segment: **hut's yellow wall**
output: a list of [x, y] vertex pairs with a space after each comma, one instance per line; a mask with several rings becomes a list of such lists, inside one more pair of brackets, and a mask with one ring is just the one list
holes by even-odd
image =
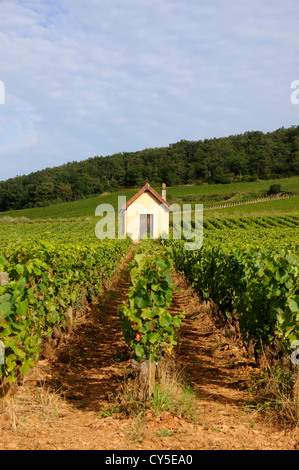
[[130, 205], [126, 211], [126, 233], [131, 235], [132, 240], [139, 240], [140, 226], [140, 214], [153, 214], [153, 238], [158, 238], [164, 233], [169, 234], [169, 213], [163, 205], [160, 205], [160, 202], [150, 193], [146, 191], [135, 201]]

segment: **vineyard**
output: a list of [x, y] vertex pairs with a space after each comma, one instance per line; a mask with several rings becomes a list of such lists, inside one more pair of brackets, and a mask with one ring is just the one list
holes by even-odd
[[9, 282], [0, 288], [0, 318], [1, 340], [5, 348], [5, 363], [0, 366], [1, 376], [6, 378], [8, 382], [16, 382], [18, 373], [25, 375], [39, 357], [40, 345], [45, 338], [50, 336], [54, 328], [61, 325], [66, 326], [67, 322], [74, 316], [85, 298], [92, 299], [100, 294], [105, 280], [110, 280], [116, 267], [128, 249], [130, 244], [126, 242], [115, 241], [90, 245], [82, 244], [55, 244], [45, 241], [37, 244], [13, 243], [0, 255], [0, 271], [8, 274]]
[[270, 229], [274, 227], [281, 228], [286, 228], [291, 227], [293, 228], [298, 227], [298, 217], [289, 215], [290, 216], [280, 216], [272, 217], [274, 216], [258, 217], [244, 217], [232, 218], [224, 217], [220, 219], [208, 219], [204, 220], [203, 225], [206, 230], [217, 229], [221, 230], [232, 229], [243, 229], [248, 230], [258, 228], [266, 228]]
[[286, 216], [267, 217], [213, 218], [204, 220], [204, 244], [199, 252], [185, 250], [182, 242], [172, 242], [175, 266], [188, 280], [203, 299], [212, 299], [224, 320], [231, 322], [233, 318], [237, 320], [237, 327], [245, 344], [253, 344], [257, 353], [261, 353], [265, 346], [276, 348], [276, 353], [290, 353], [293, 342], [299, 339], [299, 286], [298, 282], [299, 266], [298, 250], [299, 246], [299, 224], [297, 216]]
[[197, 294], [200, 300], [212, 302], [214, 321], [234, 328], [235, 334], [247, 348], [253, 347], [257, 359], [266, 350], [271, 351], [272, 357], [290, 356], [299, 337], [299, 226], [298, 217], [294, 215], [204, 218], [204, 245], [199, 251], [184, 250], [184, 240], [147, 240], [136, 246], [129, 240], [98, 240], [95, 236], [96, 218], [72, 218], [68, 219], [2, 224], [0, 234], [0, 272], [8, 274], [9, 282], [0, 287], [0, 338], [5, 350], [4, 363], [0, 365], [0, 375], [7, 383], [13, 383], [33, 369], [39, 359], [43, 343], [58, 329], [66, 332], [88, 302], [96, 301], [103, 293], [103, 286], [112, 279], [117, 268], [131, 250], [134, 254], [128, 270], [130, 281], [127, 300], [123, 299], [117, 310], [123, 336], [133, 362], [148, 365], [144, 376], [142, 401], [150, 398], [156, 383], [159, 360], [176, 348], [181, 326], [184, 322], [184, 312], [170, 314], [174, 289], [172, 276], [176, 272], [181, 274]]
[[[204, 220], [204, 246], [199, 252], [186, 251], [182, 242], [166, 241], [169, 251], [160, 246], [159, 256], [151, 244], [140, 249], [131, 273], [133, 286], [130, 292], [130, 305], [122, 308], [125, 337], [130, 343], [138, 357], [148, 356], [148, 346], [145, 342], [147, 326], [139, 324], [141, 320], [156, 318], [155, 327], [148, 340], [153, 349], [153, 357], [157, 357], [157, 347], [164, 347], [166, 332], [160, 331], [161, 325], [170, 325], [167, 309], [171, 301], [171, 295], [164, 286], [172, 283], [169, 274], [172, 258], [178, 271], [184, 274], [202, 298], [213, 300], [224, 318], [238, 317], [243, 342], [254, 341], [259, 352], [261, 344], [270, 345], [276, 339], [282, 350], [289, 351], [291, 343], [298, 338], [299, 332], [298, 262], [299, 226], [297, 217], [289, 215], [276, 217], [213, 218]], [[1, 255], [0, 260], [0, 272], [7, 272], [11, 282], [0, 288], [1, 338], [6, 348], [6, 363], [1, 366], [1, 374], [11, 381], [16, 380], [16, 369], [25, 374], [38, 357], [39, 346], [44, 336], [50, 335], [54, 327], [66, 321], [66, 313], [70, 307], [75, 310], [83, 295], [93, 298], [100, 294], [103, 282], [112, 276], [116, 267], [130, 247], [130, 241], [95, 241], [94, 220], [88, 218], [6, 225], [0, 236]], [[167, 270], [167, 275], [159, 284], [153, 267]], [[132, 340], [132, 334], [136, 329], [141, 341]], [[164, 291], [166, 296], [162, 302], [161, 296]], [[176, 327], [180, 320], [173, 319]]]
[[179, 272], [183, 273], [201, 297], [208, 299], [212, 299], [225, 319], [229, 320], [233, 317], [237, 319], [243, 341], [248, 345], [251, 340], [256, 346], [256, 351], [261, 353], [264, 346], [278, 345], [279, 351], [290, 353], [293, 342], [299, 338], [299, 302], [298, 283], [299, 261], [298, 255], [289, 250], [287, 245], [292, 246], [293, 242], [291, 236], [288, 242], [284, 241], [281, 251], [275, 252], [270, 248], [271, 242], [265, 242], [265, 248], [258, 247], [253, 240], [246, 246], [241, 238], [230, 245], [228, 239], [214, 239], [198, 252], [187, 252], [184, 248], [182, 243], [174, 243], [173, 248], [175, 264]]

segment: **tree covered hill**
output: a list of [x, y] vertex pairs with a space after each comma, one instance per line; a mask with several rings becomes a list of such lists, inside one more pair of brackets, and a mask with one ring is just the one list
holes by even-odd
[[293, 126], [287, 129], [283, 128], [267, 133], [256, 131], [220, 138], [206, 139], [202, 141], [192, 141], [182, 140], [167, 147], [151, 148], [131, 153], [126, 152], [104, 157], [97, 156], [78, 162], [72, 162], [56, 167], [46, 169], [0, 182], [0, 211], [44, 206], [56, 203], [78, 200], [90, 195], [126, 188], [137, 188], [149, 181], [152, 185], [164, 182], [169, 186], [198, 182], [217, 183], [228, 183], [238, 181], [251, 181], [294, 176], [299, 175], [299, 126]]

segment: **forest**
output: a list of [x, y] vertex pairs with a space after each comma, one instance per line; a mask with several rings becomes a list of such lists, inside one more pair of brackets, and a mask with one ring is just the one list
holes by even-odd
[[194, 141], [182, 140], [167, 147], [149, 148], [135, 152], [123, 152], [107, 156], [95, 156], [79, 162], [73, 161], [63, 165], [0, 181], [0, 211], [46, 206], [52, 204], [78, 200], [93, 195], [125, 188], [138, 188], [148, 181], [153, 185], [165, 182], [168, 186], [184, 184], [223, 183], [263, 180], [295, 176], [299, 175], [299, 126], [292, 126], [288, 128], [281, 128], [272, 132], [251, 131], [232, 136]]

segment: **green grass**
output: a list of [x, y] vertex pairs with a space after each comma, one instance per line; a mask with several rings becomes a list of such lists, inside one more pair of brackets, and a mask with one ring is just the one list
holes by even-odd
[[27, 209], [9, 211], [0, 213], [0, 217], [6, 216], [17, 217], [26, 217], [30, 219], [50, 219], [80, 217], [94, 216], [97, 206], [101, 204], [112, 204], [117, 211], [118, 201], [118, 195], [122, 195], [126, 196], [127, 200], [133, 196], [138, 190], [126, 190], [118, 192], [105, 194], [72, 202], [62, 203], [44, 207], [39, 207]]

